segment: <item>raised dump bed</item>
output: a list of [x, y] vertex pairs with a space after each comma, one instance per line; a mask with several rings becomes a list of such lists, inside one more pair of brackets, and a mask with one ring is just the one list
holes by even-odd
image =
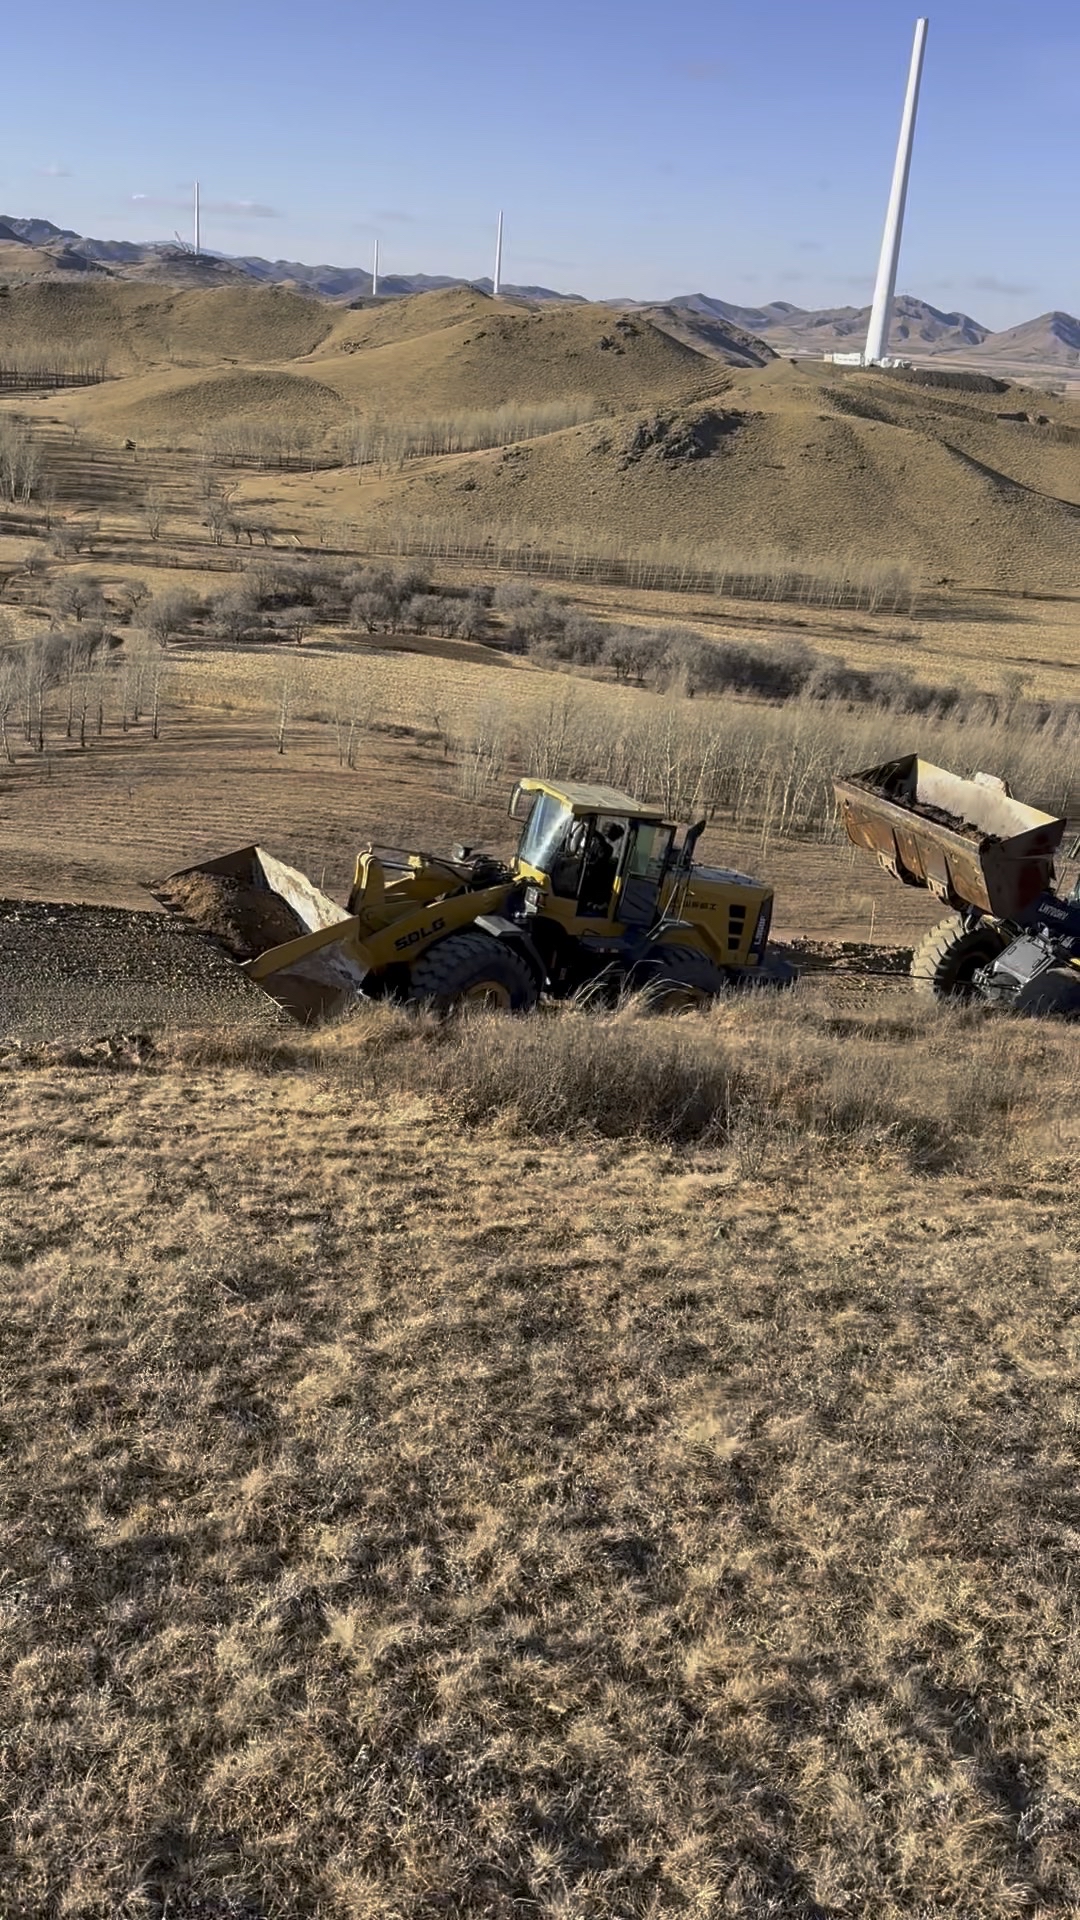
[[1013, 799], [1003, 780], [981, 773], [967, 780], [912, 754], [833, 781], [848, 840], [874, 854], [882, 866], [908, 885], [924, 887], [957, 911], [971, 906], [1004, 920], [1015, 919], [1052, 885], [1055, 857], [1067, 823]]

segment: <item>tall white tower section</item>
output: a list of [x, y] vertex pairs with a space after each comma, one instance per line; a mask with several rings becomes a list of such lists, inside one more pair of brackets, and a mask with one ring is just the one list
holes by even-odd
[[499, 297], [501, 290], [503, 240], [503, 212], [501, 209], [498, 215], [494, 274], [493, 279], [493, 297]]
[[373, 255], [371, 297], [374, 298], [378, 296], [379, 280], [379, 241], [377, 236], [374, 241], [374, 248]]
[[886, 357], [895, 291], [928, 21], [921, 17], [916, 24], [910, 69], [864, 357], [865, 364], [879, 363]]

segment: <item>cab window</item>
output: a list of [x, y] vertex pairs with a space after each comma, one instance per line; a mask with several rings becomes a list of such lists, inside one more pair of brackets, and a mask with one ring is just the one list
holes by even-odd
[[670, 851], [674, 830], [668, 826], [638, 821], [633, 837], [626, 872], [627, 878], [638, 878], [657, 883], [661, 880]]
[[573, 818], [571, 810], [565, 803], [550, 794], [538, 792], [522, 834], [518, 850], [518, 858], [544, 874], [550, 873], [552, 862], [562, 843]]

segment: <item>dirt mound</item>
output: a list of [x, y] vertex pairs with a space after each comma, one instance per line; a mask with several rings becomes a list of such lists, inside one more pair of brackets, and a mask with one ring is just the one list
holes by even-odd
[[0, 901], [0, 930], [4, 959], [3, 993], [0, 1002], [0, 1039], [39, 1042], [92, 1040], [103, 1034], [133, 1034], [150, 1028], [193, 1029], [278, 1024], [287, 1018], [223, 953], [197, 931], [165, 915], [68, 904]]
[[[649, 323], [595, 304], [529, 309], [455, 292], [452, 301], [428, 294], [403, 300], [385, 320], [374, 310], [369, 331], [337, 332], [309, 362], [313, 372], [358, 411], [395, 419], [497, 407], [511, 400], [547, 401], [586, 391], [614, 412], [665, 400], [669, 405], [718, 381], [722, 368]], [[404, 331], [419, 319], [426, 322], [421, 331]], [[351, 323], [370, 320], [366, 314], [350, 316]]]
[[103, 277], [90, 282], [51, 280], [14, 286], [0, 305], [0, 359], [15, 359], [30, 352], [38, 365], [47, 347], [68, 353], [76, 347], [92, 350], [115, 376], [153, 367], [212, 364], [228, 361], [252, 364], [286, 361], [312, 351], [332, 329], [335, 310], [317, 300], [283, 289], [233, 285], [179, 291], [173, 286], [115, 280]]
[[[635, 546], [668, 538], [718, 568], [754, 554], [813, 562], [904, 565], [927, 584], [940, 580], [1030, 592], [1072, 590], [1080, 564], [1080, 484], [1073, 447], [1057, 433], [1070, 422], [1069, 408], [1045, 401], [1051, 426], [1026, 429], [994, 418], [999, 396], [920, 389], [882, 376], [841, 381], [834, 370], [778, 362], [764, 369], [728, 372], [719, 408], [716, 394], [700, 397], [698, 409], [742, 416], [738, 430], [720, 437], [721, 456], [666, 460], [637, 442], [641, 408], [596, 426], [572, 427], [514, 450], [466, 457], [440, 470], [406, 471], [393, 481], [394, 506], [417, 515], [461, 515], [463, 496], [475, 521], [563, 531], [624, 553]], [[669, 402], [658, 410], [664, 419], [689, 417], [691, 408]]]
[[650, 454], [664, 462], [678, 464], [708, 458], [721, 450], [727, 438], [744, 424], [744, 416], [737, 412], [709, 407], [682, 415], [658, 414], [636, 425], [625, 443], [624, 464], [630, 465]]
[[856, 975], [864, 977], [880, 976], [893, 978], [908, 975], [913, 950], [906, 946], [878, 946], [863, 942], [817, 941], [796, 937], [785, 943], [781, 949], [804, 973], [816, 975]]
[[926, 388], [968, 393], [1000, 394], [1008, 391], [1009, 383], [992, 375], [961, 371], [956, 369], [908, 367], [902, 366], [886, 370], [891, 379]]
[[352, 307], [336, 321], [325, 343], [326, 349], [347, 351], [390, 345], [468, 322], [482, 324], [495, 313], [503, 311], [526, 311], [512, 303], [500, 302], [497, 307], [491, 296], [481, 290], [458, 287], [437, 290], [389, 300], [384, 304]]
[[265, 888], [253, 887], [226, 876], [195, 872], [178, 876], [168, 885], [157, 890], [159, 899], [194, 927], [219, 941], [235, 958], [245, 961], [304, 934], [308, 930], [285, 901]]
[[346, 409], [337, 393], [317, 380], [282, 371], [223, 373], [185, 382], [163, 381], [161, 375], [131, 391], [135, 383], [109, 384], [79, 392], [80, 416], [90, 429], [128, 435], [145, 443], [180, 443], [217, 428], [227, 419], [303, 426], [318, 438], [346, 417]]

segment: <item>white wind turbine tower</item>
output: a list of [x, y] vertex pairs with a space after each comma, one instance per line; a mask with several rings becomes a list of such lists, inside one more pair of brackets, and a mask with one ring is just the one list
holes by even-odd
[[916, 23], [911, 62], [869, 326], [863, 360], [864, 365], [878, 364], [885, 359], [887, 352], [911, 162], [928, 20], [920, 17]]
[[377, 235], [374, 242], [373, 256], [371, 298], [376, 298], [378, 294], [379, 276], [379, 240]]
[[500, 297], [501, 287], [503, 240], [503, 213], [501, 209], [498, 215], [495, 260], [493, 283], [493, 298]]
[[194, 184], [194, 251], [196, 260], [200, 257], [201, 243], [200, 196], [200, 184], [197, 179]]

